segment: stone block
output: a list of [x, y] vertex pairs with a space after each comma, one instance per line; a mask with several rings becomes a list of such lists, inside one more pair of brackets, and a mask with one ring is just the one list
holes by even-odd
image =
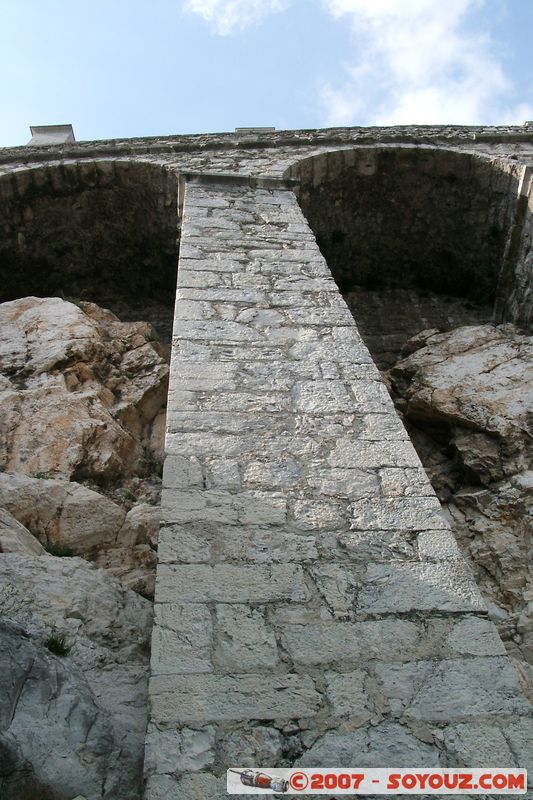
[[278, 764], [282, 755], [283, 740], [281, 734], [276, 728], [261, 725], [247, 726], [243, 725], [226, 735], [221, 741], [223, 763], [228, 766], [253, 767], [260, 765], [264, 768]]
[[334, 380], [328, 381], [317, 381], [304, 381], [296, 383], [293, 393], [295, 407], [297, 411], [313, 414], [333, 413], [353, 410], [354, 403], [347, 388], [343, 382]]
[[193, 456], [185, 456], [169, 454], [165, 457], [163, 476], [163, 483], [166, 489], [180, 489], [180, 490], [203, 486], [202, 466], [198, 459]]
[[361, 530], [396, 530], [409, 531], [448, 529], [448, 524], [442, 514], [441, 507], [436, 497], [433, 495], [429, 497], [389, 498], [377, 497], [365, 498], [358, 500], [350, 506], [352, 520], [351, 525], [352, 529]]
[[288, 527], [249, 527], [243, 528], [232, 526], [220, 526], [217, 536], [217, 552], [220, 560], [266, 563], [281, 562], [309, 562], [315, 560], [318, 556], [315, 535], [292, 530]]
[[[459, 721], [487, 715], [518, 714], [526, 715], [530, 713], [530, 707], [522, 692], [516, 673], [507, 657], [480, 657], [455, 660], [443, 660], [433, 665], [426, 678], [422, 681], [414, 698], [406, 712], [406, 717], [418, 720], [448, 722]], [[411, 665], [405, 665], [405, 669], [409, 671]]]
[[210, 611], [206, 605], [171, 603], [165, 604], [157, 602], [155, 606], [154, 628], [152, 638], [152, 660], [151, 671], [154, 675], [207, 672], [211, 672], [213, 668], [211, 661], [212, 623]]
[[456, 541], [450, 529], [444, 529], [435, 531], [429, 530], [423, 531], [418, 535], [417, 540], [418, 552], [421, 560], [430, 560], [434, 561], [451, 560], [462, 560], [462, 556]]
[[252, 672], [269, 667], [273, 667], [279, 662], [276, 641], [274, 634], [265, 621], [264, 614], [260, 610], [244, 605], [217, 605], [215, 613], [215, 646], [213, 658], [218, 670], [235, 673]]
[[311, 574], [316, 584], [318, 591], [324, 602], [334, 616], [339, 618], [346, 617], [353, 608], [361, 582], [362, 571], [352, 565], [332, 563], [324, 563], [314, 566], [311, 570]]
[[[337, 534], [336, 547], [338, 553], [347, 555], [351, 560], [363, 563], [374, 562], [386, 562], [402, 560], [416, 560], [417, 552], [412, 540], [410, 532], [394, 530], [367, 530], [363, 531], [351, 531]], [[319, 546], [322, 555], [326, 556], [330, 551], [326, 542], [323, 547], [320, 542]]]
[[152, 723], [149, 726], [146, 739], [145, 758], [145, 770], [148, 775], [157, 774], [170, 774], [188, 771], [195, 772], [208, 768], [212, 765], [215, 753], [215, 727], [209, 726], [198, 729], [170, 727], [166, 728], [158, 727]]
[[399, 619], [385, 619], [360, 622], [331, 621], [305, 624], [285, 625], [282, 635], [283, 644], [295, 664], [310, 665], [332, 664], [336, 662], [350, 664], [364, 662], [371, 659], [385, 659], [393, 653], [400, 661], [409, 658], [409, 653], [418, 653], [420, 633], [416, 625], [410, 621]]
[[505, 655], [505, 649], [494, 623], [486, 618], [469, 616], [457, 621], [447, 639], [446, 644], [451, 653], [478, 656]]
[[237, 603], [265, 603], [283, 600], [306, 601], [310, 596], [301, 567], [293, 564], [253, 565], [237, 565], [221, 564], [210, 566], [201, 564], [181, 565], [172, 565], [162, 564], [158, 570], [156, 585], [156, 595], [159, 602], [164, 603], [183, 602], [200, 603], [204, 602]]
[[304, 531], [315, 531], [345, 529], [348, 525], [348, 512], [346, 504], [332, 499], [328, 501], [310, 500], [295, 500], [292, 505], [293, 526]]
[[352, 725], [357, 726], [362, 725], [369, 721], [373, 715], [373, 704], [366, 691], [365, 684], [368, 676], [362, 669], [347, 673], [326, 672], [326, 694], [332, 708], [333, 715], [337, 717], [348, 717]]
[[439, 752], [436, 747], [420, 741], [406, 727], [394, 722], [384, 722], [375, 727], [368, 726], [346, 733], [329, 732], [319, 738], [297, 762], [296, 766], [328, 767], [333, 764], [337, 767], [366, 767], [370, 768], [385, 767], [412, 767], [420, 764], [426, 767], [439, 767]]
[[359, 499], [373, 496], [379, 492], [379, 479], [375, 472], [356, 469], [338, 469], [332, 468], [328, 470], [313, 469], [307, 480], [308, 485], [322, 495], [334, 497], [344, 497], [352, 499]]
[[428, 563], [398, 563], [369, 565], [365, 583], [359, 595], [357, 608], [361, 613], [402, 613], [414, 611], [484, 611], [484, 604], [470, 572], [463, 562], [442, 562], [438, 564]]
[[211, 560], [211, 541], [212, 537], [209, 523], [201, 523], [183, 524], [166, 524], [160, 530], [158, 544], [158, 563], [205, 563]]
[[248, 721], [253, 720], [306, 718], [313, 717], [319, 709], [322, 699], [310, 677], [291, 674], [272, 675], [264, 674], [247, 674], [235, 676], [223, 675], [155, 676], [151, 678], [150, 687], [153, 716], [161, 723], [200, 724], [210, 722]]
[[533, 788], [533, 748], [530, 746], [533, 741], [533, 719], [530, 715], [519, 720], [510, 722], [505, 725], [504, 732], [513, 753], [517, 761], [517, 765], [528, 770], [528, 786]]
[[380, 437], [380, 441], [355, 440], [351, 437], [344, 437], [337, 442], [328, 459], [329, 464], [333, 467], [366, 469], [371, 468], [377, 469], [385, 467], [419, 467], [420, 463], [417, 455], [411, 443], [407, 441], [387, 441], [385, 436], [379, 436], [379, 428], [375, 435]]
[[508, 768], [519, 766], [510, 749], [503, 730], [493, 724], [464, 723], [457, 725], [451, 725], [446, 728], [444, 734], [444, 741], [454, 766], [460, 766], [482, 768], [499, 767]]

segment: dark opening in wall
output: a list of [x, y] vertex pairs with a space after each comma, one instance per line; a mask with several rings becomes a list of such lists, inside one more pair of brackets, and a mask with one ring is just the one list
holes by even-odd
[[[170, 344], [176, 290], [179, 226], [176, 175], [156, 165], [128, 161], [94, 160], [21, 169], [0, 177], [0, 306], [5, 343], [0, 360], [0, 380], [4, 389], [0, 431], [0, 473], [4, 486], [20, 483], [39, 496], [29, 501], [34, 535], [53, 548], [57, 546], [103, 566], [128, 586], [149, 597], [153, 594], [168, 384]], [[89, 490], [77, 536], [41, 522], [39, 483], [50, 480], [49, 492], [77, 493]], [[120, 320], [100, 308], [110, 309]]]
[[403, 342], [423, 328], [434, 327], [445, 328], [490, 320], [515, 209], [519, 172], [518, 168], [468, 154], [420, 147], [384, 147], [330, 152], [301, 161], [292, 167], [288, 174], [300, 178], [299, 202], [320, 247], [374, 357], [380, 366], [389, 366], [395, 361]]
[[157, 166], [127, 161], [90, 161], [26, 170], [3, 178], [0, 184], [2, 199], [0, 214], [0, 298], [2, 302], [30, 295], [63, 297], [78, 300], [89, 300], [110, 308], [123, 320], [139, 319], [151, 321], [165, 340], [170, 338], [176, 281], [178, 246], [177, 179], [175, 175]]

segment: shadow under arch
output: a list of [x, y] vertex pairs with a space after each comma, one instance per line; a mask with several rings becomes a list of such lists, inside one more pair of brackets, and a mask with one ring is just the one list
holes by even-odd
[[380, 146], [330, 151], [295, 162], [286, 172], [286, 176], [300, 178], [298, 201], [336, 280], [378, 365], [386, 367], [394, 362], [404, 341], [425, 327], [444, 328], [490, 321], [504, 271], [517, 212], [521, 165], [469, 153], [423, 146]]
[[179, 237], [177, 198], [177, 175], [161, 166], [144, 162], [107, 159], [44, 165], [8, 173], [0, 177], [0, 302], [27, 296], [62, 296], [69, 299], [89, 300], [109, 308], [123, 319], [146, 319], [154, 324], [163, 338], [170, 338], [176, 283]]

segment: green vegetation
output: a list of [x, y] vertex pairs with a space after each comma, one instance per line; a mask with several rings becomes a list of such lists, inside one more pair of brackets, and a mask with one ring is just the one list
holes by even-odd
[[51, 634], [44, 642], [45, 647], [56, 656], [63, 657], [68, 655], [71, 649], [71, 647], [66, 644], [64, 635]]
[[71, 557], [76, 556], [74, 552], [70, 547], [55, 543], [51, 542], [43, 545], [44, 548], [50, 555], [58, 557]]

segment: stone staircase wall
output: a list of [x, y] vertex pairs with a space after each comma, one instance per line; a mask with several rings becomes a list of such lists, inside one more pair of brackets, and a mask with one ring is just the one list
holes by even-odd
[[281, 180], [191, 175], [185, 189], [169, 403], [167, 444], [152, 653], [151, 714], [146, 753], [146, 800], [212, 800], [226, 797], [225, 776], [229, 766], [526, 766], [533, 725], [515, 673], [462, 558], [425, 473], [297, 203], [290, 184]]

